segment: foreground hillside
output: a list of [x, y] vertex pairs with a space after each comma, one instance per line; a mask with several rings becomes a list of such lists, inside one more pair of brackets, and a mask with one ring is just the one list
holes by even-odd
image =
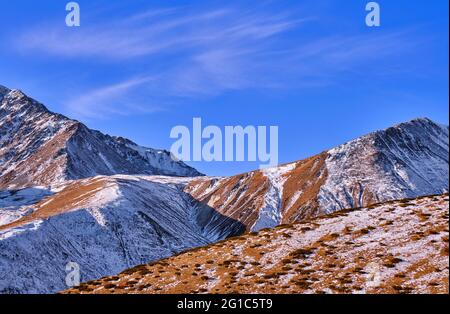
[[118, 275], [88, 282], [65, 293], [449, 293], [449, 231], [448, 227], [449, 211], [448, 194], [433, 196], [389, 202], [366, 208], [338, 212], [295, 225], [289, 225], [245, 235], [181, 254], [155, 263], [139, 266], [125, 271]]

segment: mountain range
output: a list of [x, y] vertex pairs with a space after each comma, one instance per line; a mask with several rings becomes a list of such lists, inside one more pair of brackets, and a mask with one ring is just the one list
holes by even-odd
[[80, 122], [49, 111], [46, 107], [18, 90], [12, 90], [0, 86], [0, 293], [46, 293], [65, 290], [66, 264], [75, 261], [80, 267], [82, 282], [118, 273], [125, 269], [171, 256], [191, 248], [203, 246], [244, 233], [304, 221], [349, 208], [366, 207], [380, 202], [448, 192], [449, 162], [449, 128], [425, 118], [417, 119], [369, 134], [304, 160], [229, 177], [207, 177], [180, 161], [173, 159], [168, 151], [142, 147], [125, 138], [106, 135], [90, 129]]

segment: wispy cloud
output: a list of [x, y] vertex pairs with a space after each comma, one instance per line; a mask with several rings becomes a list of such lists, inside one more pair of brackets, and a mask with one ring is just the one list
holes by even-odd
[[203, 50], [218, 44], [252, 42], [276, 35], [300, 24], [303, 20], [291, 20], [285, 17], [275, 18], [265, 14], [251, 15], [242, 15], [231, 9], [218, 9], [187, 15], [177, 8], [155, 10], [142, 13], [121, 20], [94, 25], [83, 26], [76, 30], [52, 25], [35, 28], [19, 36], [17, 43], [19, 48], [66, 57], [78, 57], [82, 56], [99, 57], [110, 59], [127, 59], [158, 54], [173, 54], [181, 51], [188, 55], [196, 50]]
[[[412, 47], [416, 41], [408, 37], [408, 33], [396, 32], [375, 34], [367, 37], [359, 35], [313, 37], [300, 35], [299, 30], [308, 23], [319, 23], [319, 19], [309, 16], [301, 16], [287, 12], [273, 12], [264, 7], [255, 6], [251, 11], [231, 7], [200, 11], [193, 13], [186, 8], [164, 8], [145, 11], [116, 21], [99, 23], [95, 25], [85, 25], [75, 30], [64, 27], [59, 28], [52, 25], [33, 28], [17, 37], [15, 45], [25, 53], [32, 52], [72, 59], [83, 57], [120, 67], [128, 62], [158, 63], [157, 67], [143, 66], [129, 77], [115, 84], [88, 91], [81, 96], [66, 102], [70, 110], [81, 116], [95, 117], [141, 110], [155, 110], [164, 105], [164, 100], [185, 97], [204, 97], [218, 95], [227, 91], [254, 88], [298, 88], [308, 86], [323, 86], [334, 83], [342, 72], [366, 71], [365, 64], [393, 55], [400, 55]], [[141, 105], [126, 105], [131, 102], [130, 93], [136, 98], [134, 103], [143, 103], [136, 96], [141, 95], [141, 100], [150, 98], [159, 100], [159, 107], [153, 104]], [[285, 36], [289, 32], [298, 32], [293, 36]]]
[[137, 89], [151, 82], [153, 78], [149, 77], [145, 77], [141, 78], [135, 78], [115, 84], [94, 89], [70, 99], [66, 104], [71, 115], [78, 117], [102, 119], [111, 115], [126, 115], [132, 112], [151, 112], [161, 110], [162, 108], [155, 106], [144, 106], [139, 104], [139, 102], [132, 95]]

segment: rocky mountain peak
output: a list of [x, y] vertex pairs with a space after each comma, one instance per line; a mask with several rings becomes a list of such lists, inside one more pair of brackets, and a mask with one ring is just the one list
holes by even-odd
[[202, 174], [181, 162], [172, 160], [169, 154], [163, 154], [162, 151], [141, 147], [129, 140], [110, 136], [88, 128], [84, 124], [48, 110], [44, 105], [29, 97], [20, 90], [12, 90], [2, 87], [1, 91], [3, 95], [0, 102], [0, 188], [18, 188], [39, 185], [51, 185], [60, 183], [64, 181], [91, 177], [99, 175], [134, 174], [180, 176], [197, 176]]

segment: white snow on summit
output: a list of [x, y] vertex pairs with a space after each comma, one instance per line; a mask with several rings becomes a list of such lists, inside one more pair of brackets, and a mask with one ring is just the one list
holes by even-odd
[[380, 202], [388, 200], [443, 193], [448, 191], [449, 165], [449, 129], [436, 124], [428, 119], [418, 119], [383, 130], [375, 132], [342, 145], [329, 151], [326, 161], [328, 176], [318, 195], [320, 204], [328, 213], [340, 209], [365, 206], [368, 202]]

